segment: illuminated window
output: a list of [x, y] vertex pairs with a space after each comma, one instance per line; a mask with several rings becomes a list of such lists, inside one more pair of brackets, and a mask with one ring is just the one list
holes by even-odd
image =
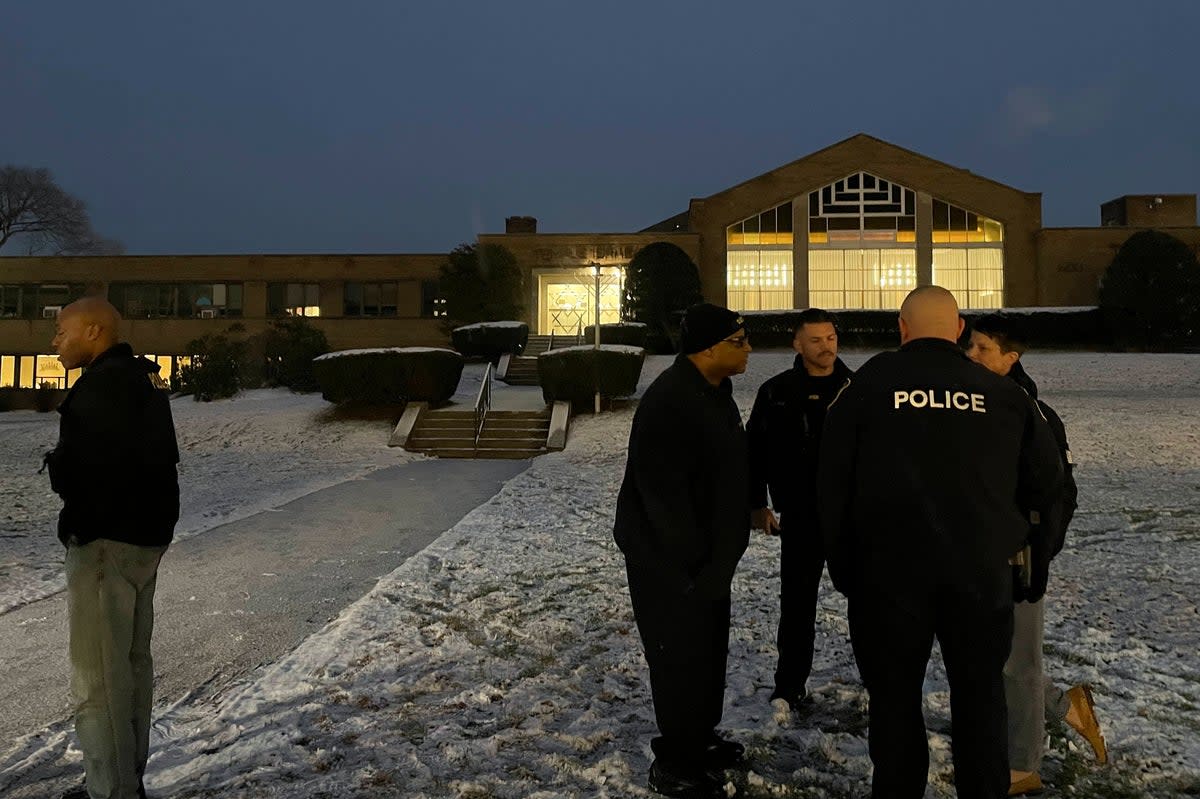
[[440, 296], [438, 280], [426, 280], [421, 283], [422, 297], [422, 317], [443, 317], [447, 315], [445, 298]]
[[932, 239], [935, 246], [932, 255], [933, 283], [951, 291], [955, 296], [960, 308], [1003, 308], [1004, 292], [1003, 226], [999, 222], [934, 198], [932, 205]]
[[956, 248], [934, 248], [933, 253], [933, 283], [951, 291], [955, 296], [960, 308], [1003, 308], [1003, 290], [1004, 278], [1002, 249], [994, 247], [960, 247]]
[[268, 315], [277, 316], [320, 317], [319, 284], [313, 283], [270, 283], [267, 288], [268, 302]]
[[790, 248], [785, 250], [758, 248], [731, 248], [727, 254], [727, 307], [740, 311], [790, 309], [794, 306], [793, 283], [793, 254]]
[[15, 356], [4, 355], [0, 357], [0, 388], [12, 387], [16, 386], [17, 368]]
[[793, 242], [792, 203], [787, 202], [727, 227], [727, 245], [736, 246], [740, 245], [773, 247], [778, 246], [785, 247], [790, 250]]
[[917, 285], [915, 249], [897, 248], [863, 249], [855, 248], [813, 249], [809, 254], [809, 303], [811, 307], [834, 309], [898, 309], [905, 296]]
[[1003, 239], [1003, 227], [999, 222], [935, 199], [932, 204], [932, 239], [935, 244], [957, 243], [964, 244], [1001, 243]]
[[794, 306], [793, 283], [793, 204], [789, 201], [727, 227], [727, 306], [737, 310], [768, 310], [789, 309]]
[[809, 245], [841, 243], [848, 245], [884, 246], [888, 243], [915, 243], [915, 193], [909, 189], [865, 172], [860, 172], [828, 185], [809, 194]]

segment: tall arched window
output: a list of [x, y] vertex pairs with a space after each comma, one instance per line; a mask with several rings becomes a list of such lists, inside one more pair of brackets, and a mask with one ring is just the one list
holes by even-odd
[[793, 243], [792, 202], [787, 202], [727, 227], [727, 306], [742, 311], [788, 309], [793, 308]]
[[1004, 273], [1003, 266], [1003, 226], [997, 221], [934, 199], [932, 216], [933, 266], [933, 283], [952, 291], [961, 308], [999, 308], [1003, 306]]
[[900, 185], [865, 172], [858, 172], [809, 194], [809, 306], [839, 309], [898, 308], [905, 295], [917, 285], [915, 205], [915, 192]]

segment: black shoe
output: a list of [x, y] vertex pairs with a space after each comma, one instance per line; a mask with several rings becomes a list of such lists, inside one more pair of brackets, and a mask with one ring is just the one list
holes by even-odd
[[727, 769], [742, 769], [747, 766], [745, 755], [745, 747], [739, 743], [722, 739], [714, 733], [713, 742], [708, 745], [705, 750], [705, 769], [711, 771], [723, 771]]
[[[61, 795], [61, 799], [90, 799], [90, 795], [87, 790], [85, 785], [80, 786], [69, 790]], [[139, 799], [148, 799], [144, 786], [139, 780], [138, 795]]]
[[793, 691], [779, 688], [775, 689], [770, 696], [770, 701], [781, 699], [785, 701], [793, 712], [797, 711], [800, 707], [808, 698], [808, 691], [803, 687], [797, 691]]
[[726, 799], [723, 783], [704, 771], [681, 773], [668, 770], [656, 760], [651, 764], [647, 784], [650, 790], [662, 795], [679, 799]]

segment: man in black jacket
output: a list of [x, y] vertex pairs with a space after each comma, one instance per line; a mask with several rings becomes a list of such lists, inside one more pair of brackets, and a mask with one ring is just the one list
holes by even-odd
[[172, 538], [179, 513], [178, 451], [168, 398], [152, 381], [159, 368], [145, 359], [134, 357], [130, 346], [118, 342], [119, 313], [101, 297], [87, 297], [65, 307], [58, 316], [53, 344], [65, 369], [84, 369], [59, 407], [61, 432], [55, 449], [46, 456], [53, 488], [63, 499], [57, 534], [66, 547], [71, 674], [77, 734], [84, 756], [86, 787], [76, 795], [100, 799], [132, 799], [145, 796], [141, 781], [146, 766], [154, 671], [150, 648], [153, 620], [153, 599], [159, 562]]
[[730, 619], [730, 593], [733, 573], [749, 541], [749, 521], [747, 444], [738, 409], [732, 397], [731, 376], [744, 372], [751, 349], [739, 314], [707, 303], [690, 307], [683, 319], [680, 356], [648, 387], [633, 417], [627, 463], [617, 502], [614, 537], [625, 556], [630, 595], [650, 672], [650, 684], [659, 735], [650, 742], [655, 758], [649, 772], [650, 789], [675, 797], [723, 797], [721, 770], [742, 764], [743, 746], [721, 739], [715, 731], [722, 715]]
[[1000, 799], [1009, 789], [1003, 671], [1012, 636], [1012, 579], [1009, 560], [1029, 538], [1028, 509], [1045, 508], [1061, 490], [1061, 464], [1052, 434], [1031, 399], [1016, 384], [970, 362], [956, 343], [963, 329], [953, 295], [933, 285], [911, 291], [900, 313], [901, 350], [879, 354], [863, 365], [828, 410], [819, 467], [820, 511], [830, 573], [836, 588], [848, 597], [851, 639], [861, 675], [869, 693], [870, 754], [874, 764], [873, 797], [916, 799], [924, 795], [928, 766], [928, 751], [922, 711], [922, 685], [934, 638], [939, 641], [951, 690], [952, 744], [957, 795], [961, 799]]
[[1019, 362], [1028, 345], [1014, 319], [990, 313], [973, 321], [967, 357], [998, 375], [1009, 377], [1036, 401], [1055, 438], [1064, 470], [1063, 489], [1055, 501], [1039, 518], [1030, 541], [1029, 586], [1014, 580], [1014, 631], [1012, 649], [1004, 670], [1008, 717], [1008, 738], [1010, 773], [1010, 796], [1042, 791], [1040, 768], [1044, 753], [1046, 718], [1065, 721], [1088, 741], [1100, 763], [1107, 761], [1107, 748], [1099, 728], [1089, 686], [1077, 685], [1065, 690], [1054, 684], [1044, 673], [1042, 658], [1044, 619], [1044, 596], [1047, 586], [1050, 561], [1062, 548], [1068, 526], [1077, 506], [1077, 488], [1073, 475], [1073, 464], [1064, 425], [1055, 411], [1038, 396], [1037, 386]]
[[[853, 373], [838, 356], [838, 336], [834, 317], [824, 310], [812, 308], [800, 313], [793, 335], [793, 348], [797, 353], [793, 368], [766, 381], [759, 389], [747, 426], [750, 451], [752, 527], [781, 536], [780, 573], [780, 616], [777, 639], [778, 656], [772, 700], [782, 699], [794, 711], [807, 694], [806, 683], [813, 664], [817, 600], [825, 559], [816, 502], [816, 476], [821, 433], [827, 407]], [[772, 508], [767, 508], [768, 487]]]

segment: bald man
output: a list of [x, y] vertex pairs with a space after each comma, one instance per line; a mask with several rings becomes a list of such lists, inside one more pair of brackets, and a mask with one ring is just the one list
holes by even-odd
[[57, 534], [66, 548], [69, 618], [69, 651], [77, 736], [84, 755], [85, 786], [64, 796], [96, 799], [133, 799], [146, 796], [141, 782], [147, 758], [153, 675], [150, 645], [153, 623], [153, 603], [158, 565], [172, 538], [179, 513], [178, 451], [168, 397], [153, 382], [159, 367], [144, 358], [135, 358], [129, 345], [119, 342], [120, 315], [102, 298], [87, 297], [69, 305], [58, 314], [53, 345], [65, 369], [84, 369], [58, 408], [61, 418], [58, 444], [46, 457], [53, 489], [63, 500]]
[[1021, 549], [1030, 533], [1027, 510], [1044, 507], [1056, 498], [1062, 478], [1060, 457], [1051, 431], [1028, 395], [1015, 384], [970, 361], [956, 343], [964, 328], [953, 296], [943, 288], [928, 285], [909, 293], [899, 316], [901, 349], [877, 355], [861, 367], [828, 410], [818, 472], [819, 506], [829, 568], [835, 587], [848, 597], [851, 640], [859, 670], [869, 694], [870, 754], [874, 764], [873, 797], [921, 799], [926, 786], [928, 751], [922, 709], [922, 685], [934, 638], [939, 641], [951, 690], [952, 750], [958, 799], [996, 799], [1007, 795], [1009, 780], [1003, 667], [1009, 652], [1013, 625], [1011, 557]]

